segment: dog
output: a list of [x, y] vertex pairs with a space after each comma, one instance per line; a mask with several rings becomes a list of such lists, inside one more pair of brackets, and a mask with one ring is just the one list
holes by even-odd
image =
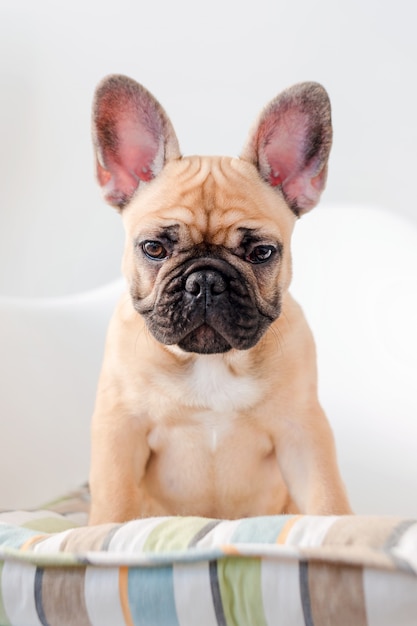
[[198, 156], [182, 157], [172, 124], [158, 101], [142, 86], [128, 77], [112, 74], [97, 86], [93, 107], [93, 134], [98, 180], [108, 203], [120, 211], [127, 236], [122, 265], [127, 287], [110, 323], [92, 423], [90, 524], [125, 521], [140, 517], [179, 515], [229, 519], [261, 515], [293, 513], [325, 515], [352, 513], [339, 471], [332, 431], [318, 400], [315, 343], [302, 311], [288, 292], [291, 278], [291, 234], [298, 218], [316, 205], [325, 185], [332, 138], [331, 109], [327, 92], [318, 83], [301, 83], [287, 89], [268, 104], [257, 121], [239, 158]]

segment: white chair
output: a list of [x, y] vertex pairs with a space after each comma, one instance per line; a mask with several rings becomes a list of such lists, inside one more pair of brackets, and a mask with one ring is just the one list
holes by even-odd
[[87, 293], [55, 298], [0, 298], [0, 439], [1, 443], [0, 466], [0, 508], [33, 507], [87, 480], [89, 460], [89, 428], [108, 321], [115, 304], [123, 288], [124, 281], [120, 280]]

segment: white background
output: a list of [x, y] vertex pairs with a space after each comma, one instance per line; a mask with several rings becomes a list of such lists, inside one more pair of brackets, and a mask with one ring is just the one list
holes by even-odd
[[95, 184], [90, 136], [90, 108], [95, 85], [108, 73], [126, 73], [144, 84], [163, 104], [174, 124], [184, 154], [199, 153], [237, 155], [258, 112], [282, 89], [299, 80], [322, 81], [332, 99], [335, 134], [326, 201], [373, 203], [416, 217], [417, 63], [417, 5], [409, 0], [352, 0], [343, 3], [336, 0], [261, 0], [250, 2], [223, 0], [198, 1], [122, 0], [75, 0], [65, 3], [48, 0], [0, 0], [0, 293], [15, 295], [58, 295], [88, 289], [118, 275], [122, 233], [117, 214], [103, 204]]
[[[145, 85], [160, 101], [173, 121], [184, 154], [239, 153], [252, 123], [264, 105], [282, 89], [301, 80], [317, 80], [327, 88], [333, 105], [334, 142], [324, 204], [358, 205], [355, 213], [332, 217], [318, 209], [298, 223], [295, 247], [313, 260], [308, 266], [298, 263], [294, 288], [297, 293], [298, 276], [310, 279], [303, 300], [318, 341], [323, 401], [336, 433], [341, 465], [358, 512], [417, 514], [416, 337], [415, 329], [416, 291], [415, 233], [411, 233], [401, 262], [391, 263], [392, 250], [400, 250], [410, 228], [405, 220], [394, 224], [388, 216], [401, 215], [417, 225], [416, 177], [417, 107], [417, 6], [409, 0], [352, 0], [343, 3], [336, 0], [237, 1], [213, 0], [209, 2], [116, 0], [58, 2], [50, 0], [0, 0], [0, 305], [0, 496], [0, 506], [33, 505], [88, 477], [88, 425], [111, 296], [48, 301], [32, 297], [71, 296], [108, 283], [119, 276], [123, 234], [119, 215], [103, 203], [95, 181], [90, 136], [90, 109], [95, 86], [107, 73], [126, 73]], [[385, 271], [389, 273], [394, 299], [386, 299]], [[380, 218], [364, 205], [386, 209]], [[318, 256], [312, 232], [322, 247]], [[105, 313], [98, 321], [100, 302]], [[343, 251], [345, 264], [337, 270]], [[405, 266], [409, 272], [399, 284]]]

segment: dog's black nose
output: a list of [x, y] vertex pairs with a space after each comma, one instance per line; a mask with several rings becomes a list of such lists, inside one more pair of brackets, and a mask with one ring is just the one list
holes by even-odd
[[208, 303], [212, 298], [221, 294], [227, 289], [226, 281], [220, 273], [211, 269], [201, 270], [191, 273], [188, 277], [185, 284], [185, 290], [190, 294], [196, 298], [200, 297], [205, 299]]

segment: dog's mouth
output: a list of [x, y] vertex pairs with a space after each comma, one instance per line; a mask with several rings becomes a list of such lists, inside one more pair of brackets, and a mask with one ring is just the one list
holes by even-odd
[[156, 297], [147, 305], [132, 293], [133, 304], [138, 312], [144, 317], [149, 330], [157, 340], [166, 345], [176, 345], [184, 351], [203, 354], [225, 353], [232, 349], [245, 350], [252, 348], [259, 340], [269, 326], [280, 314], [280, 301], [278, 296], [275, 303], [269, 303], [257, 297], [255, 286], [230, 264], [218, 258], [197, 258], [176, 267], [159, 286]]
[[181, 349], [187, 352], [191, 352], [205, 354], [223, 353], [229, 351], [232, 347], [224, 337], [207, 323], [204, 323], [192, 331], [183, 338], [178, 344]]

